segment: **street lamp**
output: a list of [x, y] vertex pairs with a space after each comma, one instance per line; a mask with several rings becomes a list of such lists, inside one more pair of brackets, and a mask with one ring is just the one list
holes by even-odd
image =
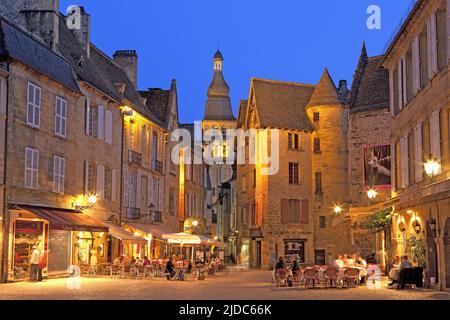
[[338, 214], [342, 213], [343, 209], [341, 205], [335, 205], [333, 209], [334, 213], [338, 215]]
[[197, 227], [199, 225], [199, 221], [195, 220], [192, 221], [192, 226], [195, 227]]
[[434, 160], [429, 160], [424, 164], [424, 168], [427, 175], [431, 177], [434, 177], [438, 175], [440, 171], [441, 166], [438, 161]]
[[367, 192], [367, 195], [370, 200], [374, 200], [377, 197], [378, 193], [374, 188], [370, 188]]

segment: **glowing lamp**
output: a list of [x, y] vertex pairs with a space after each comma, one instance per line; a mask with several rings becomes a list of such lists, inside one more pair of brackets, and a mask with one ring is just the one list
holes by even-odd
[[434, 160], [428, 160], [424, 165], [425, 172], [428, 176], [433, 177], [438, 175], [439, 174], [441, 165], [436, 161]]
[[89, 195], [88, 199], [88, 203], [91, 205], [95, 205], [97, 201], [97, 196], [95, 195]]
[[339, 214], [342, 213], [343, 209], [341, 205], [335, 205], [335, 208], [334, 206], [333, 210], [335, 214]]
[[192, 222], [192, 226], [197, 227], [199, 224], [200, 223], [196, 220], [193, 220]]
[[377, 197], [378, 193], [374, 188], [370, 188], [367, 192], [367, 195], [370, 200], [374, 200]]

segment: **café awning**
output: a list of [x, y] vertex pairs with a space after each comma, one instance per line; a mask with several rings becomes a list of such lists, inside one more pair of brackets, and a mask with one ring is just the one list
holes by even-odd
[[55, 230], [75, 231], [98, 232], [108, 232], [109, 230], [108, 226], [97, 220], [79, 211], [67, 209], [52, 208], [26, 205], [20, 205], [16, 208], [27, 211], [37, 216], [42, 219], [49, 221], [51, 228]]
[[166, 227], [162, 225], [154, 225], [138, 223], [126, 223], [125, 226], [131, 229], [144, 233], [151, 234], [153, 238], [162, 239], [162, 235], [165, 234], [173, 232], [173, 231]]
[[130, 232], [129, 232], [122, 227], [108, 224], [109, 230], [109, 234], [116, 238], [120, 240], [140, 241], [147, 241], [147, 240], [134, 234]]
[[215, 240], [203, 235], [200, 236], [201, 242], [201, 244], [204, 245], [215, 246], [223, 248], [227, 247], [226, 246], [226, 244], [222, 242]]
[[183, 233], [172, 233], [170, 234], [164, 234], [163, 233], [162, 238], [168, 240], [169, 243], [175, 244], [188, 245], [201, 244], [201, 240], [199, 236]]

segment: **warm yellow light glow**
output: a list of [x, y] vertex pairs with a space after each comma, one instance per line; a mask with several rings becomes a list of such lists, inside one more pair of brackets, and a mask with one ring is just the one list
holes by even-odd
[[192, 226], [197, 227], [199, 224], [200, 223], [196, 220], [193, 220], [192, 222]]
[[407, 214], [412, 214], [413, 212], [413, 210], [407, 210]]
[[217, 235], [216, 237], [215, 235], [214, 240], [217, 241], [218, 239]]
[[368, 198], [372, 200], [376, 198], [378, 194], [378, 193], [374, 188], [370, 188], [367, 192]]
[[95, 205], [97, 201], [97, 196], [92, 194], [93, 195], [89, 195], [88, 198], [88, 203], [92, 205]]
[[339, 214], [342, 213], [343, 209], [341, 205], [335, 205], [333, 209], [333, 210], [335, 214]]
[[134, 111], [129, 107], [127, 106], [123, 106], [122, 108], [122, 112], [125, 116], [132, 117], [134, 115]]
[[439, 174], [441, 166], [438, 161], [433, 160], [429, 160], [424, 164], [424, 168], [427, 175], [433, 177], [433, 176], [437, 176]]

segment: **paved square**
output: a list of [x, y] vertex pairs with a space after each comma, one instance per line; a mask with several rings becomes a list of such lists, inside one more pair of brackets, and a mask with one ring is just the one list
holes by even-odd
[[0, 299], [42, 299], [59, 300], [63, 299], [78, 300], [101, 299], [150, 300], [172, 299], [177, 300], [303, 300], [397, 300], [416, 300], [420, 299], [433, 300], [450, 300], [450, 294], [428, 290], [416, 289], [411, 290], [377, 289], [369, 289], [365, 287], [360, 287], [356, 289], [314, 289], [292, 288], [276, 288], [271, 282], [271, 273], [267, 271], [239, 271], [227, 269], [229, 270], [208, 278], [204, 281], [168, 281], [163, 279], [137, 280], [101, 278], [81, 278], [81, 290], [71, 290], [67, 288], [67, 279], [55, 279], [37, 283], [28, 282], [4, 284], [0, 284]]

